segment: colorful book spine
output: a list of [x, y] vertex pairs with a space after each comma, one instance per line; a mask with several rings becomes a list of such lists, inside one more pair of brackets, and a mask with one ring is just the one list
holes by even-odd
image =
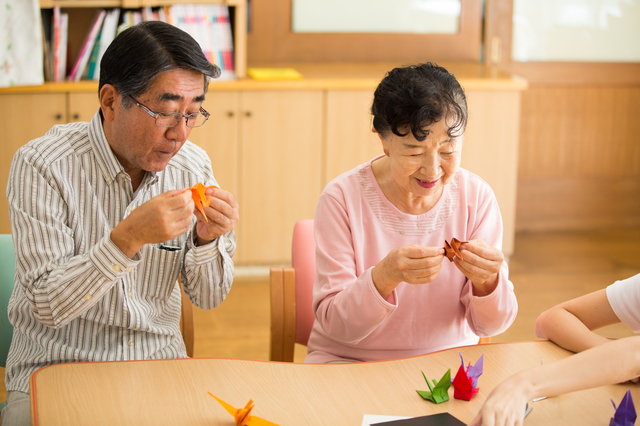
[[60, 72], [60, 61], [61, 63], [60, 54], [61, 30], [61, 22], [62, 24], [60, 6], [54, 6], [53, 11], [52, 27], [53, 33], [52, 40], [53, 38], [53, 49], [54, 65], [53, 69], [54, 73], [54, 81], [57, 82], [61, 81]]
[[97, 37], [102, 25], [103, 20], [106, 12], [104, 10], [100, 10], [97, 15], [87, 35], [83, 44], [77, 60], [69, 76], [69, 81], [79, 81], [87, 64]]

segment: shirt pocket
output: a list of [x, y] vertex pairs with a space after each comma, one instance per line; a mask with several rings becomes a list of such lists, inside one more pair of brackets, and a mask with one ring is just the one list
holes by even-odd
[[153, 245], [148, 246], [147, 255], [142, 267], [138, 269], [143, 274], [141, 293], [141, 297], [150, 299], [161, 300], [168, 299], [175, 288], [182, 266], [184, 251], [183, 249], [176, 249], [168, 243], [165, 244]]

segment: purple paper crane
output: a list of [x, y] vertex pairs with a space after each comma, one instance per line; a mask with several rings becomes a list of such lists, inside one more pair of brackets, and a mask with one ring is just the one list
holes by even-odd
[[615, 404], [612, 399], [612, 401], [615, 411], [614, 417], [611, 418], [609, 426], [633, 426], [637, 417], [635, 409], [631, 395], [630, 388], [625, 394], [623, 398], [618, 407], [617, 408]]
[[[479, 377], [483, 372], [483, 355], [482, 354], [474, 366], [469, 363], [469, 364], [465, 370], [467, 377], [473, 379], [472, 385], [474, 388], [477, 387], [477, 382]], [[464, 362], [462, 354], [459, 352], [460, 357], [463, 368], [464, 368]]]

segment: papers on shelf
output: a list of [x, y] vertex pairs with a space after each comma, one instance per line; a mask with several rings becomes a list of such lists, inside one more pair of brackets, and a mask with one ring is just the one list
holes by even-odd
[[296, 70], [292, 68], [250, 68], [247, 72], [250, 77], [256, 80], [271, 81], [296, 80], [302, 79], [302, 75]]

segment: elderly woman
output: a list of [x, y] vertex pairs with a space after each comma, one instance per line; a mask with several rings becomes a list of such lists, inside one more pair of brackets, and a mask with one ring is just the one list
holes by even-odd
[[[441, 67], [429, 63], [391, 70], [375, 90], [372, 110], [374, 131], [382, 141], [383, 154], [338, 177], [327, 185], [319, 200], [315, 218], [316, 258], [317, 273], [314, 287], [313, 306], [316, 318], [309, 341], [306, 362], [372, 361], [412, 356], [458, 346], [476, 344], [480, 337], [496, 335], [506, 330], [516, 317], [517, 303], [501, 248], [503, 227], [498, 205], [492, 190], [482, 179], [460, 167], [463, 136], [467, 120], [466, 96], [454, 76]], [[445, 259], [443, 246], [453, 238], [464, 241], [452, 263]]]

